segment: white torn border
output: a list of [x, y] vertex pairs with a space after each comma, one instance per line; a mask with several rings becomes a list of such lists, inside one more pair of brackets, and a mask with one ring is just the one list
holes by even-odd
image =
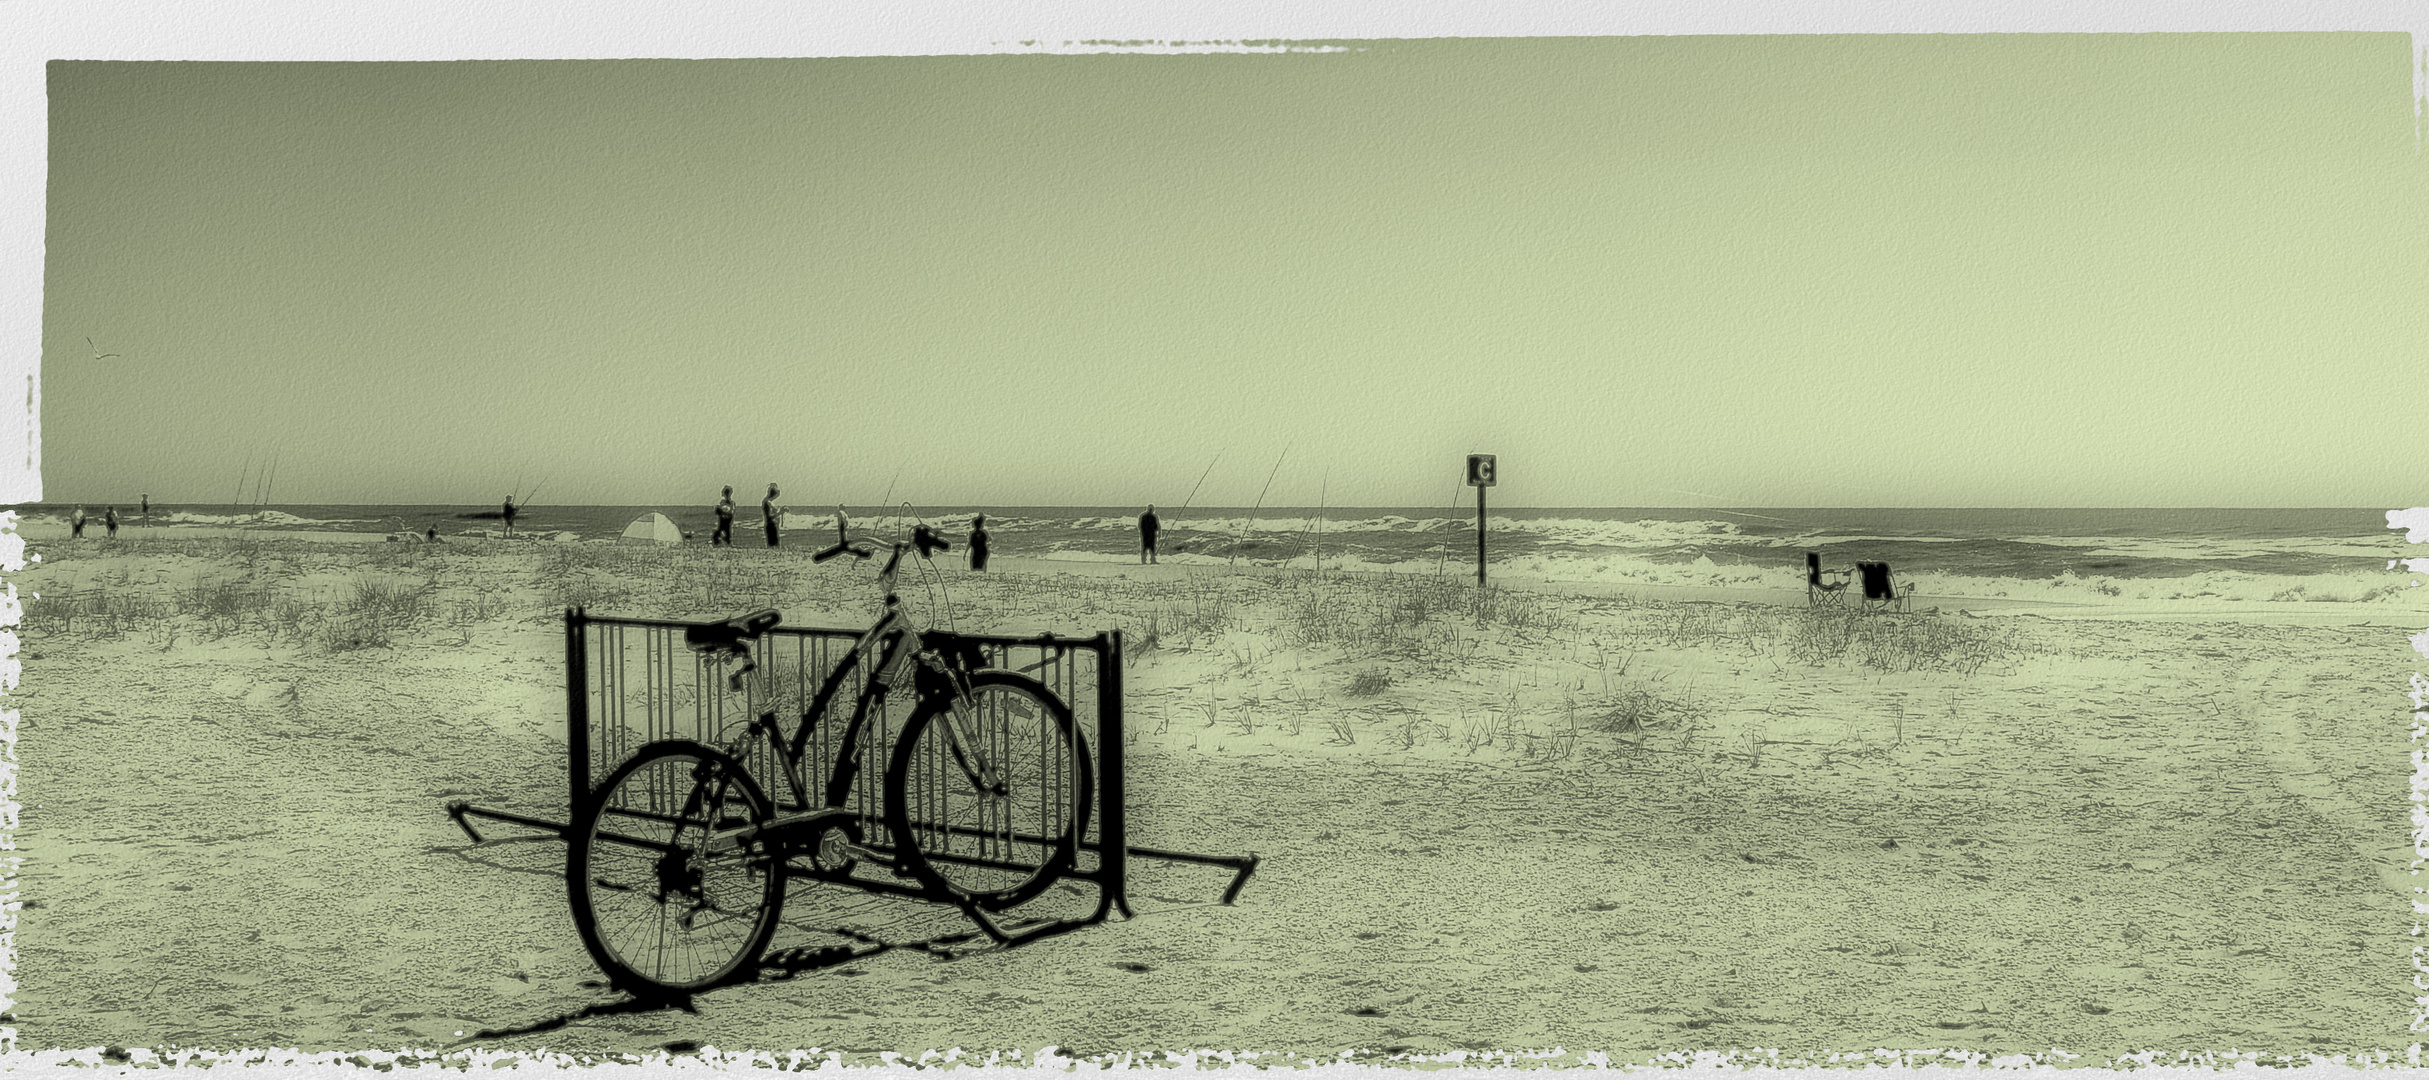
[[[23, 608], [13, 576], [28, 563], [24, 539], [17, 531], [20, 516], [15, 510], [0, 510], [0, 1010], [14, 1010], [18, 987], [14, 975], [14, 940], [22, 899], [19, 893], [19, 858], [14, 840], [20, 826], [17, 779], [19, 714], [10, 700], [20, 681], [22, 666], [16, 629], [21, 623]], [[11, 1023], [0, 1021], [0, 1053], [11, 1059], [17, 1057], [18, 1029]]]
[[[42, 62], [52, 58], [270, 60], [796, 56], [1063, 53], [1336, 52], [1392, 38], [1662, 34], [2136, 32], [2402, 30], [2429, 20], [2416, 0], [2222, 2], [2197, 10], [2139, 9], [2102, 0], [1944, 8], [1741, 0], [1599, 9], [1549, 0], [1472, 0], [1464, 4], [1334, 6], [1223, 2], [1196, 8], [1059, 0], [917, 2], [885, 14], [741, 4], [717, 11], [638, 0], [603, 0], [582, 6], [583, 21], [536, 0], [429, 0], [413, 5], [372, 3], [337, 9], [288, 0], [214, 9], [79, 5], [48, 0], [0, 0], [0, 148], [0, 270], [0, 376], [25, 375], [26, 410], [0, 414], [0, 445], [25, 445], [24, 458], [0, 467], [0, 489], [11, 502], [41, 499], [38, 373], [45, 130]], [[0, 1025], [0, 1070], [85, 1077], [139, 1068], [233, 1066], [239, 1074], [447, 1068], [565, 1069], [585, 1063], [555, 1053], [246, 1050], [214, 1055], [142, 1049], [18, 1052], [16, 1028]], [[23, 607], [8, 576], [27, 561], [15, 510], [0, 513], [0, 745], [0, 1010], [13, 1006], [18, 857], [14, 853], [18, 713], [5, 701], [21, 675], [16, 632]], [[1708, 1074], [1752, 1068], [2052, 1068], [2079, 1060], [2065, 1051], [1998, 1057], [1967, 1051], [1873, 1051], [1806, 1060], [1755, 1050], [1667, 1054], [1645, 1067]], [[838, 1054], [811, 1052], [725, 1054], [708, 1047], [693, 1055], [630, 1055], [585, 1070], [656, 1074], [846, 1067]], [[1347, 1061], [1217, 1050], [1117, 1055], [1097, 1067], [1243, 1071], [1373, 1069]], [[2429, 854], [2429, 676], [2411, 674], [2415, 876]], [[1396, 1063], [1505, 1070], [1556, 1061], [1581, 1068], [1612, 1068], [1605, 1055], [1549, 1052], [1401, 1056]], [[2117, 1068], [2250, 1069], [2259, 1055], [2142, 1052], [2112, 1061]], [[2429, 35], [2415, 33], [2415, 152], [2429, 128]], [[1045, 1047], [1029, 1060], [952, 1061], [948, 1067], [1064, 1072], [1083, 1066]], [[2415, 946], [2413, 1031], [2429, 1030], [2429, 947]], [[2388, 511], [2389, 528], [2405, 528], [2407, 543], [2429, 542], [2429, 507]], [[945, 1063], [926, 1055], [854, 1069], [906, 1075]], [[2397, 1065], [2390, 1051], [2355, 1059], [2315, 1057], [2312, 1068]], [[1192, 34], [1174, 39], [1137, 37], [1142, 12], [1162, 30], [1186, 26]], [[2429, 574], [2429, 559], [2405, 559], [2388, 565]], [[2414, 913], [2429, 914], [2428, 889], [2415, 886]], [[2421, 1066], [2421, 1044], [2413, 1043], [2401, 1064]], [[2429, 658], [2429, 628], [2409, 640]], [[987, 32], [1010, 21], [1021, 24], [1013, 34]]]
[[[2413, 773], [2410, 783], [2410, 817], [2415, 854], [2409, 871], [2417, 883], [2424, 865], [2429, 865], [2429, 748], [2422, 745], [2429, 736], [2429, 676], [2417, 670], [2408, 677], [2412, 717], [2409, 741]], [[2409, 1027], [2415, 1033], [2429, 1030], [2429, 946], [2418, 941], [2425, 931], [2420, 916], [2429, 914], [2429, 888], [2415, 883], [2410, 900], [2415, 922], [2410, 931], [2417, 941], [2411, 951], [2414, 973], [2411, 979], [2414, 995]], [[2429, 506], [2387, 511], [2388, 529], [2405, 528], [2407, 543], [2429, 543]], [[2412, 572], [2429, 572], [2429, 559], [2414, 558], [2390, 561], [2390, 569], [2402, 566]], [[2429, 628], [2408, 638], [2415, 652], [2429, 660]], [[2411, 1049], [2410, 1065], [2420, 1065], [2420, 1045], [2416, 1042]]]

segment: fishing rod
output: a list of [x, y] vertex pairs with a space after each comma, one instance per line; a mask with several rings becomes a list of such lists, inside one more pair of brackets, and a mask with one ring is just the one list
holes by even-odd
[[1321, 574], [1321, 548], [1322, 526], [1325, 522], [1328, 492], [1329, 463], [1320, 479], [1319, 514], [1315, 524], [1311, 527], [1314, 535], [1314, 543], [1313, 556], [1316, 573]]
[[[1201, 488], [1204, 481], [1225, 451], [1220, 450], [1210, 460], [1209, 465], [1201, 473], [1200, 477], [1176, 514], [1184, 514], [1193, 505], [1196, 492]], [[1178, 552], [1184, 550], [1180, 541], [1175, 541], [1172, 547], [1173, 551]]]
[[[891, 504], [891, 495], [898, 481], [901, 470], [898, 466], [883, 497], [878, 505], [880, 509], [888, 508]], [[907, 502], [903, 505], [908, 506]]]
[[229, 508], [233, 517], [241, 504], [245, 481], [249, 473], [252, 454], [249, 450], [240, 469], [240, 478], [232, 495]]
[[[1712, 507], [1696, 507], [1695, 509], [1734, 516], [1756, 518], [1788, 524], [1806, 524], [1795, 520], [1747, 512], [1738, 512]], [[1656, 485], [1654, 490], [1690, 495], [1702, 498], [1727, 500], [1727, 497], [1684, 489], [1667, 488]]]
[[1195, 494], [1202, 486], [1204, 480], [1224, 452], [1219, 450], [1202, 473], [1197, 483], [1193, 487], [1181, 509], [1184, 513], [1193, 502]]
[[261, 491], [264, 474], [256, 474], [250, 498], [247, 507], [248, 511], [258, 511], [261, 500]]
[[1235, 539], [1235, 545], [1231, 556], [1230, 565], [1235, 566], [1241, 545], [1250, 526], [1254, 524], [1256, 511], [1261, 509], [1262, 501], [1288, 452], [1292, 445], [1287, 443], [1284, 450], [1278, 457], [1265, 485], [1262, 489], [1252, 510], [1251, 518], [1243, 524], [1239, 537]]
[[[1452, 487], [1452, 494], [1446, 506], [1445, 513], [1446, 518], [1455, 511], [1459, 500], [1459, 489], [1460, 485], [1455, 483]], [[1442, 544], [1438, 545], [1438, 556], [1437, 577], [1442, 576], [1447, 559], [1447, 538]]]
[[[1800, 520], [1740, 511], [1734, 511], [1713, 507], [1691, 508], [1703, 512], [1733, 517], [1750, 518], [1787, 525], [1797, 525], [1808, 529], [1819, 527], [1816, 523]], [[1717, 499], [1722, 497], [1706, 493], [1656, 486], [1657, 490]]]
[[1698, 508], [1705, 512], [1721, 514], [1736, 517], [1754, 518], [1786, 524], [1807, 524], [1795, 520], [1747, 512], [1737, 512], [1715, 508]]

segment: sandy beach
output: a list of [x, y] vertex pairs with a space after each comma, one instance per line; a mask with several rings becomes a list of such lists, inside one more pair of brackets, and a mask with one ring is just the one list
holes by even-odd
[[[566, 915], [561, 845], [546, 839], [471, 844], [441, 810], [452, 799], [564, 818], [562, 609], [699, 620], [777, 606], [791, 625], [862, 626], [876, 608], [866, 565], [810, 563], [805, 552], [468, 540], [437, 545], [232, 533], [103, 543], [34, 537], [42, 561], [13, 578], [23, 598], [17, 1006], [21, 1048], [545, 1049], [578, 1054], [821, 1048], [858, 1060], [952, 1048], [1077, 1056], [1214, 1048], [1314, 1059], [1550, 1048], [1625, 1061], [1689, 1049], [1775, 1048], [1790, 1058], [1880, 1048], [2113, 1057], [2142, 1050], [2352, 1055], [2408, 1042], [2405, 636], [2425, 624], [2417, 603], [2059, 604], [1924, 595], [1905, 616], [1807, 609], [1802, 592], [1643, 587], [1373, 575], [1010, 559], [902, 589], [933, 623], [998, 633], [1125, 631], [1132, 842], [1264, 858], [1237, 905], [1216, 904], [1223, 872], [1142, 862], [1132, 871], [1135, 917], [1007, 951], [892, 948], [699, 996], [692, 1011], [635, 1008], [600, 982]], [[954, 926], [952, 917], [901, 912], [902, 947]], [[874, 900], [796, 895], [792, 910]]]
[[[0, 524], [40, 560], [14, 572], [18, 902], [0, 1043], [140, 1066], [152, 1052], [685, 1054], [762, 1049], [867, 1063], [958, 1048], [978, 1061], [1219, 1051], [1328, 1063], [1507, 1051], [1583, 1063], [1738, 1050], [1791, 1063], [1943, 1050], [1978, 1061], [2418, 1060], [2422, 997], [2413, 684], [2429, 639], [2429, 520], [2417, 464], [2383, 428], [2389, 363], [2419, 345], [2422, 39], [2395, 30], [2171, 9], [2164, 34], [2102, 12], [2096, 33], [2028, 33], [2020, 5], [1946, 15], [1869, 4], [1847, 34], [1713, 5], [1576, 5], [1487, 34], [1438, 4], [1409, 35], [1316, 18], [1092, 18], [900, 20], [805, 8], [777, 20], [658, 5], [634, 19], [528, 18], [508, 3], [433, 21], [338, 9], [284, 21], [337, 43], [285, 51], [234, 5], [200, 5], [113, 35], [101, 15], [27, 20], [21, 274], [19, 482]], [[886, 895], [919, 865], [881, 849], [929, 823], [855, 804], [867, 851], [792, 882], [768, 962], [681, 1007], [636, 1004], [604, 979], [577, 925], [561, 837], [457, 827], [450, 802], [563, 822], [635, 748], [677, 730], [725, 741], [751, 711], [664, 627], [596, 626], [601, 662], [567, 673], [567, 613], [692, 622], [778, 609], [791, 630], [864, 628], [881, 609], [871, 562], [811, 558], [845, 536], [895, 541], [924, 526], [956, 542], [936, 575], [905, 574], [901, 600], [934, 628], [1008, 637], [1122, 635], [1120, 725], [1102, 724], [1095, 655], [1048, 657], [1142, 848], [1262, 858], [1234, 905], [1223, 868], [1138, 860], [1125, 918], [1016, 948], [985, 948], [963, 912]], [[1051, 831], [1063, 768], [1020, 791], [986, 767], [864, 767], [910, 727], [865, 723], [848, 799], [910, 777], [924, 796]], [[698, 864], [649, 857], [571, 880], [641, 935]], [[762, 644], [751, 695], [811, 699], [841, 650], [796, 632]], [[1826, 572], [1910, 593], [1894, 612], [1806, 592]], [[1058, 881], [1007, 919], [1086, 909], [1091, 888]], [[982, 529], [994, 566], [963, 568]]]

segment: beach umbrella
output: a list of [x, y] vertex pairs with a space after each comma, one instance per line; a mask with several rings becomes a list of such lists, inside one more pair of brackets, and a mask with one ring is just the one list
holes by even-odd
[[680, 544], [684, 536], [673, 521], [661, 513], [650, 513], [634, 520], [621, 535], [621, 543], [634, 543]]

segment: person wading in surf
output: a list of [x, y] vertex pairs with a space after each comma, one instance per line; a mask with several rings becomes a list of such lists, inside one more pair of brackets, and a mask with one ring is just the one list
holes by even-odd
[[729, 485], [724, 487], [722, 496], [715, 508], [717, 524], [711, 538], [712, 547], [722, 543], [726, 546], [732, 546], [732, 538], [731, 531], [735, 509], [732, 498], [733, 488]]

